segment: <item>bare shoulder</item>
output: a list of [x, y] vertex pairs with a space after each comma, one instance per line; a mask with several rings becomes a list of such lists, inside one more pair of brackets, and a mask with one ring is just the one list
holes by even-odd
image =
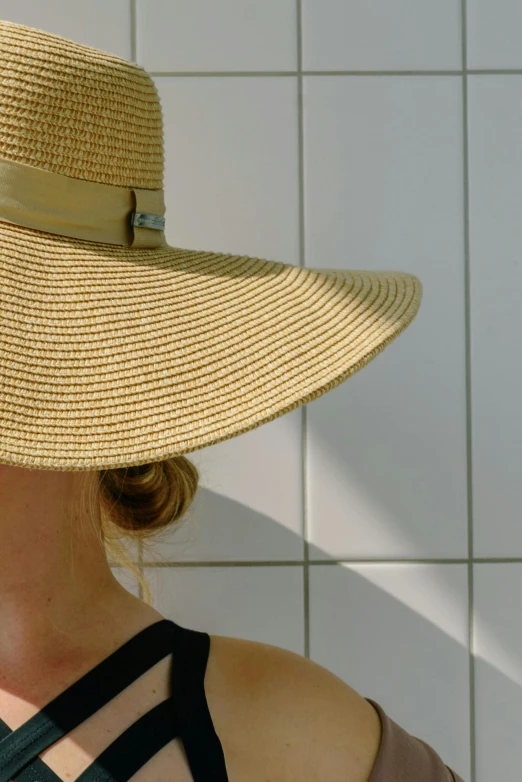
[[323, 667], [297, 654], [272, 645], [211, 634], [211, 647], [205, 680], [206, 694], [215, 728], [222, 742], [232, 782], [236, 779], [247, 778], [251, 781], [277, 779], [286, 782], [304, 778], [309, 782], [368, 782], [378, 753], [381, 739], [381, 726], [378, 714], [364, 698], [337, 676]]

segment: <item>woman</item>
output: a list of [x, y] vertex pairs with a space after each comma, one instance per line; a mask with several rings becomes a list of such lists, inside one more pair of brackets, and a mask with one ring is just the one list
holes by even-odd
[[170, 247], [165, 241], [162, 116], [155, 84], [143, 69], [116, 56], [37, 29], [4, 21], [0, 23], [0, 283], [0, 558], [0, 781], [118, 780], [257, 781], [440, 782], [460, 779], [428, 745], [404, 732], [375, 702], [365, 699], [326, 669], [293, 653], [269, 645], [199, 632], [180, 626], [125, 590], [111, 573], [106, 551], [123, 558], [115, 532], [141, 539], [181, 518], [197, 490], [198, 471], [184, 454], [254, 428], [320, 396], [363, 367], [411, 323], [421, 303], [421, 282], [411, 274], [307, 269], [273, 261]]

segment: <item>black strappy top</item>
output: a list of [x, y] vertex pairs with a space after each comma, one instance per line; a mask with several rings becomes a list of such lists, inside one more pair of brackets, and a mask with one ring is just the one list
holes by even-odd
[[211, 639], [207, 633], [186, 629], [167, 619], [162, 619], [139, 632], [77, 681], [26, 722], [14, 731], [0, 719], [0, 782], [63, 782], [38, 755], [79, 725], [167, 655], [172, 653], [175, 661], [171, 669], [171, 695], [136, 721], [107, 747], [74, 782], [127, 782], [138, 770], [170, 741], [180, 736], [195, 782], [228, 782], [224, 755], [210, 715], [203, 686]]
[[[215, 731], [205, 695], [204, 682], [210, 647], [210, 636], [206, 633], [182, 627], [171, 620], [162, 619], [143, 629], [117, 649], [14, 731], [0, 719], [0, 782], [63, 782], [60, 778], [38, 755], [78, 726], [168, 654], [173, 655], [170, 696], [142, 716], [123, 732], [76, 778], [75, 782], [127, 782], [143, 765], [172, 740], [181, 738], [194, 782], [229, 782], [222, 745]], [[423, 741], [412, 736], [390, 719], [375, 700], [366, 699], [376, 710], [381, 720], [382, 732], [381, 744], [369, 782], [463, 782], [460, 776], [445, 765], [437, 753]]]

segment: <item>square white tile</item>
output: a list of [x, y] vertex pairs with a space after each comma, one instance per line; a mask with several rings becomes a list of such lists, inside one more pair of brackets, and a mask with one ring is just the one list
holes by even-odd
[[87, 3], [73, 2], [68, 0], [0, 0], [0, 19], [32, 27], [69, 38], [79, 43], [101, 49], [127, 59], [131, 60], [131, 36], [130, 5], [128, 0], [91, 0]]
[[467, 569], [465, 565], [363, 564], [355, 566], [341, 565], [311, 565], [310, 570], [310, 654], [312, 659], [335, 673], [363, 696], [375, 700], [393, 720], [410, 733], [430, 744], [446, 763], [465, 779], [469, 779], [470, 738], [469, 733], [469, 675]]
[[409, 0], [349, 0], [302, 0], [303, 36], [303, 69], [308, 70], [417, 70], [438, 69], [447, 70], [462, 69], [460, 3], [450, 0], [417, 0], [413, 3]]
[[192, 504], [182, 519], [164, 530], [144, 555], [145, 562], [151, 557], [165, 561], [303, 560], [304, 550], [302, 531], [303, 512], [302, 505], [301, 410], [296, 410], [239, 436], [188, 454], [187, 458], [195, 464], [200, 474], [199, 487]]
[[466, 420], [462, 133], [460, 77], [327, 77], [312, 76], [304, 78], [306, 266], [405, 271], [419, 275], [424, 287], [423, 303], [413, 324], [367, 366], [326, 395], [307, 405], [309, 534], [313, 559], [393, 557], [466, 557], [467, 548]]
[[476, 782], [489, 782], [493, 780], [505, 782], [519, 778], [521, 758], [520, 743], [520, 727], [522, 723], [522, 611], [520, 597], [522, 590], [522, 563], [479, 563], [474, 566], [474, 642], [476, 658], [475, 665], [475, 704], [477, 771]]
[[474, 535], [474, 555], [478, 557], [522, 557], [522, 527], [520, 523], [520, 506], [522, 502], [522, 418], [520, 414], [520, 400], [522, 396], [522, 366], [519, 360], [522, 329], [521, 289], [522, 285], [521, 249], [522, 245], [522, 160], [520, 156], [520, 139], [522, 132], [522, 75], [471, 75], [468, 82], [469, 123], [471, 308], [472, 334], [471, 348]]
[[295, 264], [299, 263], [297, 96], [297, 81], [292, 77], [269, 78], [265, 77], [206, 78], [155, 77], [162, 105], [165, 125], [165, 144], [166, 238], [171, 246], [263, 257]]
[[521, 41], [522, 35], [522, 19], [521, 6], [519, 0], [467, 0], [467, 66], [471, 69], [493, 69], [522, 68], [522, 61]]
[[243, 567], [239, 566], [203, 567], [186, 566], [182, 567], [145, 567], [144, 572], [154, 596], [153, 606], [162, 614], [183, 626], [217, 635], [241, 638], [274, 645], [300, 654], [304, 652], [303, 570], [302, 566]]
[[137, 0], [138, 61], [149, 71], [224, 71], [297, 70], [296, 26], [296, 5], [294, 0], [263, 0], [262, 4], [254, 0], [222, 0], [218, 3], [207, 0]]

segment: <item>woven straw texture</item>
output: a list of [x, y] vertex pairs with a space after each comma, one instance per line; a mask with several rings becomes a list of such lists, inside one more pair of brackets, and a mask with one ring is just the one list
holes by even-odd
[[[0, 222], [0, 462], [33, 469], [92, 470], [138, 465], [189, 452], [246, 432], [324, 394], [367, 364], [410, 324], [420, 307], [422, 288], [418, 278], [408, 273], [310, 269], [260, 258], [171, 247], [140, 249], [77, 240]], [[127, 187], [162, 189], [164, 163], [162, 113], [157, 89], [145, 70], [116, 56], [34, 28], [0, 20], [0, 157], [80, 179]]]

